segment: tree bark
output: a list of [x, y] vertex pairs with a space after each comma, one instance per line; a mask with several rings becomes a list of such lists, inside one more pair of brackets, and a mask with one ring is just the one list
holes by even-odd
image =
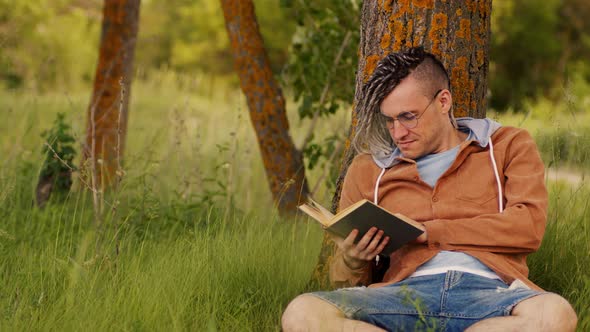
[[[490, 32], [491, 0], [444, 1], [426, 0], [377, 0], [364, 1], [361, 14], [361, 33], [354, 105], [358, 105], [363, 84], [369, 79], [380, 59], [392, 52], [403, 51], [416, 46], [422, 46], [441, 60], [449, 72], [454, 105], [454, 113], [455, 117], [468, 116], [479, 118], [485, 117]], [[350, 142], [356, 131], [358, 110], [353, 106], [352, 122], [332, 203], [332, 210], [336, 211], [340, 197], [343, 180], [347, 170], [356, 153], [350, 146]], [[328, 285], [328, 264], [334, 250], [334, 243], [325, 235], [318, 263], [312, 277], [315, 286], [324, 287]]]
[[260, 34], [252, 0], [220, 0], [225, 18], [225, 24], [230, 40], [235, 69], [240, 79], [241, 88], [246, 97], [251, 121], [256, 133], [267, 177], [274, 200], [281, 215], [289, 215], [294, 213], [301, 199], [306, 197], [309, 191], [305, 176], [303, 160], [300, 152], [296, 148], [289, 134], [289, 125], [285, 108], [285, 101], [280, 87], [274, 78], [261, 34]]
[[95, 77], [92, 97], [87, 113], [87, 124], [86, 139], [83, 147], [82, 162], [82, 169], [86, 178], [91, 177], [91, 189], [96, 192], [101, 192], [106, 188], [117, 183], [122, 173], [122, 158], [125, 146], [128, 116], [128, 109], [130, 97], [134, 54], [138, 30], [140, 0], [105, 0], [103, 10], [103, 20], [98, 62]]

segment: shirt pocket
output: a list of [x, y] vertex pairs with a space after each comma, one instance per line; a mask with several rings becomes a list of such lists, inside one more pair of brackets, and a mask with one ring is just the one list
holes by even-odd
[[482, 205], [487, 203], [497, 197], [497, 185], [492, 164], [488, 152], [479, 154], [473, 154], [468, 157], [459, 168], [456, 173], [457, 188], [456, 189], [456, 198], [460, 200]]

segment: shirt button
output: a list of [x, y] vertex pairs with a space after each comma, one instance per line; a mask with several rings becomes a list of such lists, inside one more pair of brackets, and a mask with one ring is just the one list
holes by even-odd
[[438, 196], [437, 198], [436, 196], [432, 198], [433, 203], [434, 202], [438, 202]]

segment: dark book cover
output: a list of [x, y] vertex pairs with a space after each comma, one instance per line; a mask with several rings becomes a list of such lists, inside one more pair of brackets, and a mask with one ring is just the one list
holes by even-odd
[[409, 242], [415, 239], [423, 233], [423, 231], [407, 222], [368, 201], [353, 210], [326, 229], [345, 239], [353, 229], [358, 229], [359, 233], [355, 241], [356, 244], [367, 232], [373, 226], [384, 231], [384, 236], [389, 236], [390, 238], [388, 243], [381, 254], [389, 256], [393, 252]]

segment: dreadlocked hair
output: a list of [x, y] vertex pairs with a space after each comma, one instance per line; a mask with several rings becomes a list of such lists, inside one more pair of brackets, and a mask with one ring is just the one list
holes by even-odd
[[[416, 71], [417, 78], [432, 85], [429, 90], [434, 89], [434, 84], [439, 88], [449, 88], [449, 79], [442, 63], [431, 54], [424, 51], [423, 47], [414, 47], [403, 53], [392, 53], [380, 60], [375, 70], [363, 88], [360, 100], [355, 111], [358, 117], [358, 125], [356, 133], [351, 143], [357, 153], [369, 153], [373, 155], [390, 155], [394, 148], [393, 141], [382, 119], [379, 115], [381, 103], [401, 81], [407, 77], [422, 63], [426, 60], [430, 66], [421, 66], [420, 70]], [[421, 67], [429, 67], [424, 69]]]

